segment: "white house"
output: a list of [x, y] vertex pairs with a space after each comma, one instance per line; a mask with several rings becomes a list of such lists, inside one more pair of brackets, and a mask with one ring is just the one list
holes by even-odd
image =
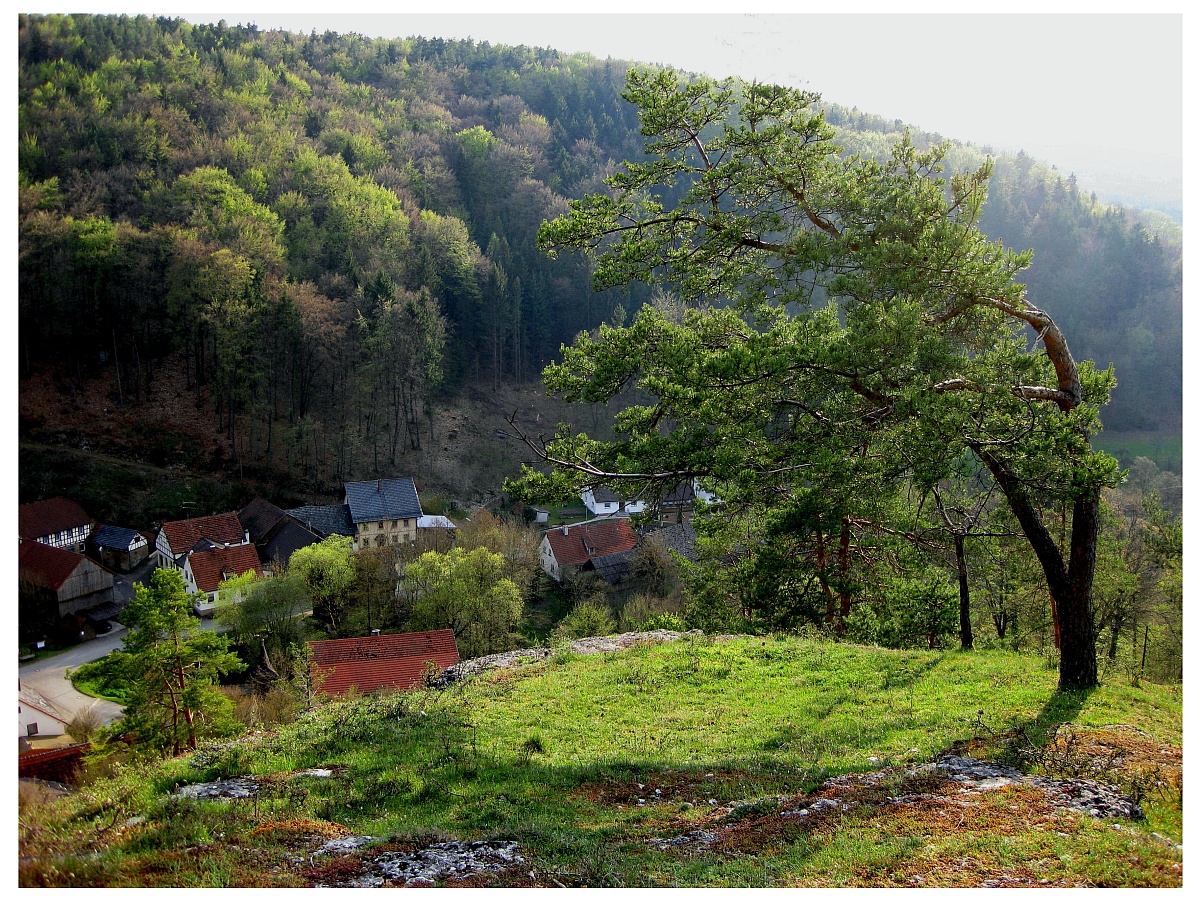
[[40, 737], [51, 737], [65, 734], [68, 722], [64, 713], [56, 708], [52, 703], [35, 690], [19, 681], [19, 738]]
[[203, 617], [211, 616], [214, 611], [218, 593], [224, 580], [251, 571], [262, 577], [263, 571], [256, 548], [251, 543], [227, 547], [215, 547], [190, 553], [183, 560], [182, 572], [186, 590], [194, 596], [193, 607], [197, 614]]
[[250, 544], [249, 533], [242, 525], [236, 513], [230, 512], [197, 518], [167, 522], [162, 525], [156, 539], [155, 549], [157, 566], [163, 568], [182, 569], [185, 556], [203, 542], [208, 546], [233, 546]]
[[575, 571], [592, 562], [632, 551], [638, 546], [638, 536], [625, 518], [610, 518], [602, 520], [552, 528], [546, 532], [539, 547], [539, 562], [544, 571], [557, 581], [561, 582], [565, 574]]
[[644, 500], [626, 500], [620, 497], [604, 486], [586, 487], [580, 496], [587, 510], [595, 517], [616, 516], [623, 517], [646, 511], [647, 505]]

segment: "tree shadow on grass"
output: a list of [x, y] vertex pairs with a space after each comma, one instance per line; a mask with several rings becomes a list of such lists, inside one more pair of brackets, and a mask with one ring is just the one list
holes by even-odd
[[1095, 688], [1067, 691], [1057, 690], [1049, 697], [1040, 712], [1031, 719], [1015, 722], [1006, 735], [1007, 746], [1003, 754], [1003, 760], [1022, 769], [1027, 761], [1022, 751], [1033, 750], [1040, 751], [1053, 741], [1061, 725], [1074, 722]]

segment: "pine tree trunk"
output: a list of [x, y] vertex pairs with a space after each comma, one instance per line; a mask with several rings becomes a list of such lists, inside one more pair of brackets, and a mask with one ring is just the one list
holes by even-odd
[[1098, 676], [1094, 622], [1091, 593], [1096, 561], [1100, 499], [1099, 488], [1093, 488], [1081, 494], [1074, 502], [1069, 569], [1065, 563], [1059, 548], [1024, 486], [1004, 461], [990, 452], [975, 449], [987, 466], [1006, 497], [1042, 567], [1050, 594], [1060, 643], [1059, 690], [1080, 690], [1098, 686]]
[[959, 593], [960, 633], [961, 647], [964, 651], [973, 649], [973, 637], [970, 612], [970, 598], [965, 557], [965, 536], [961, 534], [954, 534], [954, 542], [958, 575]]
[[1066, 590], [1061, 598], [1055, 598], [1058, 609], [1061, 640], [1060, 671], [1060, 690], [1082, 689], [1098, 686], [1098, 674], [1092, 588], [1096, 562], [1100, 498], [1098, 489], [1093, 489], [1075, 500], [1072, 521], [1070, 564]]

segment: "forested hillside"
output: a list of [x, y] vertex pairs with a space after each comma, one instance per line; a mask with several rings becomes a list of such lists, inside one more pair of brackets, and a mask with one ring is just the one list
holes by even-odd
[[[432, 39], [370, 40], [354, 35], [302, 35], [148, 17], [22, 16], [19, 21], [20, 369], [24, 386], [45, 378], [68, 393], [99, 372], [111, 377], [113, 406], [136, 410], [165, 376], [186, 384], [178, 415], [203, 415], [224, 446], [224, 461], [300, 478], [311, 491], [332, 491], [340, 480], [395, 472], [436, 433], [435, 416], [469, 385], [488, 390], [533, 380], [578, 331], [628, 318], [650, 296], [650, 286], [595, 294], [584, 259], [541, 255], [534, 246], [537, 227], [641, 150], [635, 110], [621, 98], [629, 63], [535, 49]], [[984, 221], [988, 235], [1037, 253], [1027, 279], [1036, 300], [1060, 321], [1077, 356], [1115, 364], [1119, 386], [1103, 418], [1110, 430], [1178, 431], [1181, 421], [1181, 238], [1138, 214], [1100, 205], [1084, 186], [1025, 156], [999, 158]], [[878, 154], [903, 125], [835, 107], [827, 113], [850, 149]], [[977, 165], [984, 151], [961, 145], [948, 158], [953, 167]]]

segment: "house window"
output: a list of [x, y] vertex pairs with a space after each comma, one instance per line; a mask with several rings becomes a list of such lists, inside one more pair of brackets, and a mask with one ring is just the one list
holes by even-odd
[[27, 736], [34, 736], [38, 734], [38, 724], [35, 722], [27, 725]]

